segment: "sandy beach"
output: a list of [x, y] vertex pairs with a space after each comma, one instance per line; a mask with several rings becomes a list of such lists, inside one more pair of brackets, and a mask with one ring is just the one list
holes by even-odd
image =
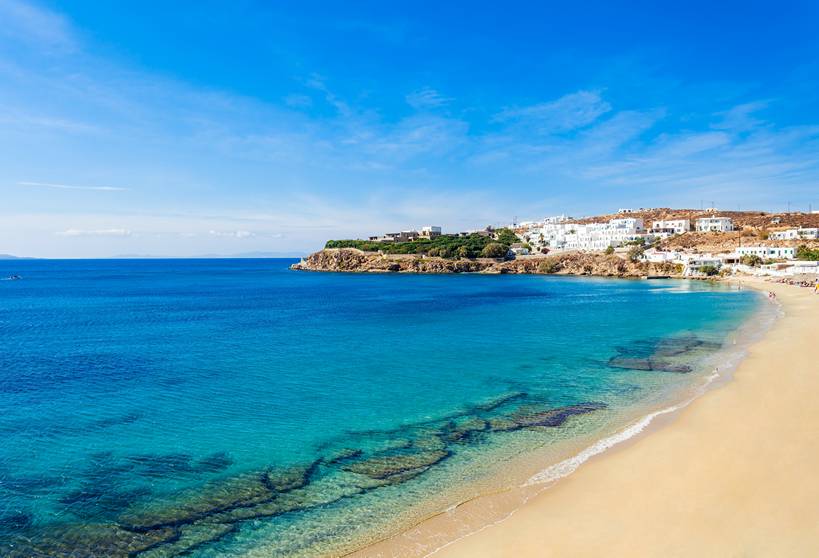
[[[704, 394], [672, 417], [660, 417], [645, 434], [591, 459], [575, 472], [534, 497], [501, 522], [479, 529], [472, 535], [438, 533], [438, 541], [458, 539], [433, 553], [436, 558], [583, 556], [807, 556], [819, 553], [819, 424], [819, 407], [814, 400], [819, 390], [819, 297], [810, 289], [743, 279], [743, 285], [775, 292], [785, 314], [760, 341], [754, 343], [729, 382]], [[413, 555], [406, 542], [414, 536], [408, 533], [365, 550], [360, 555]], [[441, 528], [446, 522], [417, 526], [422, 530]], [[496, 504], [484, 498], [484, 505]]]

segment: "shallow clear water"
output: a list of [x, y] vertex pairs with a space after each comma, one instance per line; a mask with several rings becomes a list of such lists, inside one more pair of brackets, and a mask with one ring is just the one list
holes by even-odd
[[701, 377], [700, 365], [760, 306], [755, 293], [695, 282], [659, 282], [534, 276], [321, 274], [288, 271], [289, 260], [148, 260], [140, 261], [0, 261], [0, 277], [19, 273], [23, 279], [0, 284], [0, 554], [172, 556], [183, 552], [201, 556], [334, 554], [455, 502], [505, 462], [531, 450], [609, 429], [635, 409], [662, 403]]

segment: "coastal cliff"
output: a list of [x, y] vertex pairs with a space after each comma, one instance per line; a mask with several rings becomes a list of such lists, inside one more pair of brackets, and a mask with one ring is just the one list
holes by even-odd
[[613, 254], [569, 252], [558, 255], [523, 257], [505, 261], [486, 258], [466, 259], [453, 259], [415, 255], [389, 255], [348, 248], [329, 248], [314, 253], [290, 267], [295, 270], [333, 272], [370, 272], [381, 273], [392, 272], [415, 273], [469, 273], [584, 275], [614, 277], [641, 277], [649, 275], [659, 275], [680, 276], [682, 270], [678, 265], [634, 262]]

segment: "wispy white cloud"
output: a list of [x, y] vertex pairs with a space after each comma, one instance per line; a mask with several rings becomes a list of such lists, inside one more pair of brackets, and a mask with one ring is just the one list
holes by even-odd
[[251, 231], [243, 230], [222, 231], [216, 230], [210, 230], [209, 233], [211, 236], [220, 237], [224, 237], [240, 239], [245, 239], [254, 237], [257, 234]]
[[446, 105], [453, 101], [453, 99], [445, 96], [436, 90], [428, 87], [426, 87], [410, 93], [406, 97], [407, 103], [414, 108], [420, 110], [438, 107]]
[[738, 132], [747, 131], [758, 127], [765, 122], [761, 119], [754, 116], [754, 114], [765, 109], [769, 106], [770, 102], [765, 100], [741, 104], [733, 107], [726, 111], [716, 113], [720, 120], [711, 126], [716, 129], [736, 131]]
[[36, 114], [31, 114], [21, 110], [15, 110], [7, 106], [5, 107], [0, 107], [0, 123], [5, 127], [15, 127], [25, 130], [40, 129], [53, 130], [59, 132], [83, 133], [96, 132], [100, 130], [97, 126], [76, 119], [50, 115], [46, 113]]
[[128, 237], [132, 235], [130, 230], [118, 228], [111, 229], [89, 230], [70, 228], [62, 231], [54, 233], [59, 236], [70, 237]]
[[578, 91], [549, 102], [540, 103], [524, 107], [508, 108], [496, 115], [496, 119], [501, 122], [516, 122], [543, 133], [566, 132], [589, 125], [612, 109], [611, 105], [602, 98], [600, 91]]
[[33, 45], [47, 51], [72, 51], [76, 48], [77, 42], [75, 34], [66, 18], [59, 14], [30, 2], [25, 2], [21, 0], [0, 0], [0, 36], [4, 35], [13, 39]]
[[17, 182], [17, 185], [27, 187], [36, 187], [56, 189], [67, 190], [102, 191], [127, 191], [129, 188], [106, 186], [83, 186], [60, 184], [22, 181], [24, 182]]

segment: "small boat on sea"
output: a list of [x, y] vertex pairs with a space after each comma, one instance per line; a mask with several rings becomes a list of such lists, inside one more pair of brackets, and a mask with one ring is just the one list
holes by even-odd
[[18, 275], [12, 275], [1, 279], [4, 280], [12, 281], [14, 280], [18, 280], [22, 279], [22, 277]]

